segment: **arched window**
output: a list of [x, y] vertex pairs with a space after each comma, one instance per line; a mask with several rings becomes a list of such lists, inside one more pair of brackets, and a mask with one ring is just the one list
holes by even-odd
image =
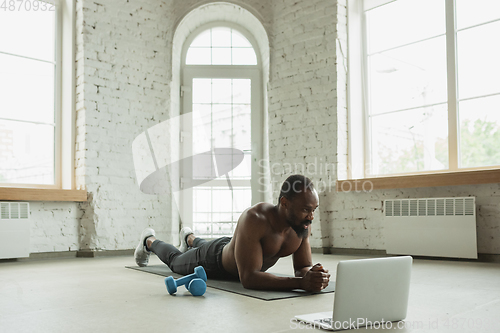
[[[182, 191], [181, 205], [183, 224], [193, 227], [195, 234], [208, 238], [232, 235], [238, 218], [245, 209], [262, 200], [258, 186], [258, 162], [262, 157], [262, 92], [260, 62], [253, 37], [243, 28], [233, 24], [221, 23], [214, 23], [200, 27], [186, 39], [183, 49], [181, 75], [182, 79], [181, 92], [182, 114], [191, 114], [189, 124], [182, 124], [181, 142], [181, 159], [191, 162], [181, 167], [181, 184], [183, 178], [196, 177], [196, 170], [202, 168], [196, 160], [187, 158], [192, 156], [211, 155], [219, 148], [237, 149], [224, 158], [225, 167], [231, 171], [223, 170], [214, 157], [214, 164], [209, 164], [213, 171], [208, 175], [197, 176], [205, 179], [199, 179], [201, 184]], [[242, 151], [244, 160], [238, 165]]]
[[186, 65], [257, 65], [257, 58], [253, 47], [246, 37], [242, 35], [239, 31], [228, 27], [215, 27], [206, 30], [197, 35], [191, 44], [187, 52], [186, 61]]

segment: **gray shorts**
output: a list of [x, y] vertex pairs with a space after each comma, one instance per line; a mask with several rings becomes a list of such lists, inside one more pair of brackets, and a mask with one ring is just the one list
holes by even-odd
[[173, 272], [184, 275], [190, 274], [194, 272], [194, 268], [198, 266], [203, 266], [207, 274], [208, 278], [237, 280], [238, 278], [225, 271], [222, 264], [222, 253], [224, 246], [231, 241], [231, 237], [223, 237], [211, 241], [207, 241], [197, 237], [193, 242], [193, 248], [183, 253], [173, 246], [162, 241], [155, 240], [149, 249], [156, 254]]

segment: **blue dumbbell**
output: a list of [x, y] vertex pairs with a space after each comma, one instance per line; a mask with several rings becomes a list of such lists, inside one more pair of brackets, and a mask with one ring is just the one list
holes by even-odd
[[[195, 296], [203, 295], [206, 289], [206, 284], [207, 278], [205, 270], [202, 266], [199, 266], [194, 269], [194, 273], [180, 278], [176, 280], [171, 276], [165, 277], [165, 283], [169, 294], [174, 294], [177, 290], [178, 286], [185, 285], [188, 290]], [[193, 283], [191, 283], [195, 280], [198, 280]]]

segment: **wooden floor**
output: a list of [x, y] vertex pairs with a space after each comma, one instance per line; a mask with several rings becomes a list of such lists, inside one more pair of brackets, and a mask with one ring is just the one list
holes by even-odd
[[[203, 297], [194, 297], [182, 289], [174, 296], [169, 295], [164, 287], [163, 277], [128, 269], [124, 266], [134, 264], [133, 256], [82, 258], [20, 261], [16, 262], [0, 262], [0, 332], [147, 332], [281, 332], [312, 331], [292, 320], [294, 315], [331, 310], [334, 294], [328, 294], [273, 301], [265, 301], [209, 288]], [[454, 261], [426, 260], [416, 259], [413, 266], [408, 316], [405, 321], [406, 328], [389, 330], [372, 329], [379, 332], [389, 331], [408, 332], [500, 332], [500, 264]], [[337, 261], [361, 258], [356, 256], [314, 254], [314, 262], [320, 262], [331, 271], [334, 280]], [[279, 261], [272, 271], [292, 275], [291, 260], [287, 258]], [[152, 264], [160, 263], [156, 257], [151, 260]], [[358, 331], [368, 331], [364, 327]]]

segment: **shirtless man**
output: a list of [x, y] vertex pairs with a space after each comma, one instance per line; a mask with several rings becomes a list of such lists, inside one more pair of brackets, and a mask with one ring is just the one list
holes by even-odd
[[[152, 251], [175, 272], [181, 274], [191, 274], [195, 267], [200, 265], [204, 267], [209, 278], [239, 278], [244, 288], [264, 290], [287, 290], [300, 289], [317, 292], [327, 287], [330, 275], [320, 264], [312, 265], [311, 249], [309, 241], [310, 227], [319, 202], [318, 195], [311, 182], [306, 176], [294, 175], [287, 178], [282, 186], [278, 205], [259, 203], [245, 210], [240, 217], [232, 238], [224, 237], [209, 242], [194, 236], [190, 228], [182, 228], [181, 233], [181, 246], [179, 250], [173, 246], [156, 239], [153, 230], [148, 228], [142, 232], [140, 242], [135, 252], [135, 258], [138, 266], [146, 266]], [[281, 258], [292, 255], [295, 277], [281, 277], [265, 272]], [[188, 246], [193, 248], [186, 252]]]

